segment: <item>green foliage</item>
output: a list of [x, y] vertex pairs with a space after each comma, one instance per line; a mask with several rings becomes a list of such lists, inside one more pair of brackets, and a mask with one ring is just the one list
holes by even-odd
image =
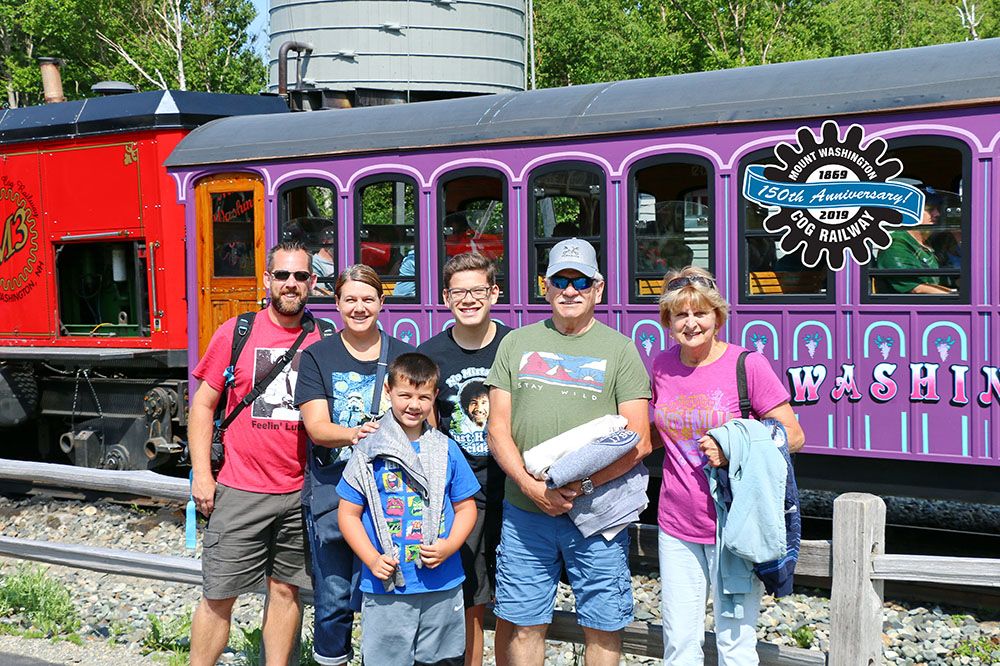
[[[240, 634], [237, 639], [236, 646], [239, 653], [238, 663], [248, 666], [259, 664], [263, 639], [261, 628], [247, 629], [240, 627]], [[311, 637], [302, 637], [300, 649], [299, 666], [316, 666], [317, 662], [313, 658], [313, 643]]]
[[807, 649], [812, 646], [815, 638], [815, 634], [813, 628], [809, 626], [801, 626], [793, 631], [791, 634], [792, 637], [800, 648]]
[[256, 93], [266, 84], [266, 70], [247, 31], [256, 14], [251, 0], [0, 0], [0, 107], [33, 105], [42, 102], [41, 80], [36, 59], [41, 56], [63, 58], [62, 76], [65, 94], [70, 99], [90, 96], [90, 86], [102, 80], [114, 79], [128, 82], [140, 89], [175, 89], [238, 93]]
[[984, 663], [995, 663], [995, 659], [1000, 657], [1000, 637], [982, 636], [976, 639], [971, 638], [963, 640], [955, 647], [951, 654], [956, 657], [968, 657], [979, 660]]
[[263, 639], [262, 638], [262, 630], [259, 626], [251, 630], [240, 627], [241, 635], [237, 647], [240, 653], [240, 663], [252, 666], [259, 663]]
[[[536, 75], [538, 88], [638, 78], [868, 52], [958, 41], [970, 38], [970, 30], [963, 25], [955, 0], [755, 0], [658, 0], [651, 4], [617, 0], [534, 0]], [[1000, 35], [1000, 0], [976, 1], [979, 23], [975, 33], [982, 38]]]
[[165, 622], [155, 615], [149, 614], [147, 618], [150, 624], [150, 629], [144, 637], [142, 643], [142, 649], [144, 653], [159, 652], [187, 654], [190, 650], [190, 642], [191, 616], [189, 615]]
[[[411, 183], [402, 181], [383, 181], [366, 186], [362, 191], [362, 217], [364, 225], [387, 225], [398, 224], [413, 225], [415, 218], [415, 189]], [[398, 198], [402, 190], [402, 201]]]
[[19, 616], [28, 630], [41, 636], [54, 636], [74, 633], [80, 626], [80, 621], [71, 599], [69, 592], [64, 585], [48, 576], [44, 568], [21, 563], [13, 573], [0, 579], [0, 615], [9, 616]]

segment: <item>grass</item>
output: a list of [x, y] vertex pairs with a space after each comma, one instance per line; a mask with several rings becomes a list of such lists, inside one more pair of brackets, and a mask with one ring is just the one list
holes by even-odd
[[[237, 637], [235, 644], [239, 654], [238, 663], [248, 666], [253, 666], [259, 663], [262, 641], [262, 632], [260, 628], [248, 629], [240, 628], [241, 635]], [[317, 666], [317, 662], [313, 658], [313, 642], [311, 637], [302, 636], [298, 666]]]
[[976, 658], [985, 663], [993, 663], [994, 655], [1000, 652], [1000, 637], [982, 636], [976, 639], [967, 639], [960, 642], [952, 652], [952, 656]]
[[151, 614], [147, 616], [151, 628], [144, 637], [142, 643], [142, 651], [147, 654], [154, 652], [176, 653], [186, 655], [190, 652], [190, 641], [191, 615], [177, 618], [169, 622], [164, 622], [157, 616]]
[[807, 649], [811, 647], [815, 639], [815, 633], [812, 627], [808, 626], [802, 626], [791, 632], [791, 636], [800, 648]]
[[8, 626], [12, 633], [18, 633], [27, 637], [61, 637], [69, 639], [80, 627], [81, 623], [68, 590], [63, 584], [49, 577], [42, 567], [22, 563], [16, 567], [14, 573], [4, 576], [0, 582], [0, 615], [19, 618], [21, 631], [14, 626]]

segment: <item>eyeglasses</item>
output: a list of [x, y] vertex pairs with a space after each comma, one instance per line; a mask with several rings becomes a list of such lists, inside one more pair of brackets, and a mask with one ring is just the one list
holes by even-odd
[[488, 298], [492, 290], [491, 286], [484, 285], [467, 289], [459, 288], [453, 288], [445, 290], [448, 296], [452, 301], [463, 301], [468, 293], [475, 299], [480, 301]]
[[292, 272], [287, 270], [278, 270], [276, 271], [270, 272], [271, 277], [278, 282], [283, 282], [287, 281], [289, 277], [293, 276], [297, 282], [306, 282], [314, 275], [311, 272], [302, 270]]
[[578, 291], [585, 291], [591, 288], [594, 282], [594, 278], [584, 276], [580, 276], [572, 278], [564, 276], [557, 275], [549, 278], [550, 283], [557, 289], [564, 290], [571, 284]]
[[715, 289], [716, 285], [715, 281], [711, 279], [695, 275], [696, 276], [686, 276], [675, 278], [669, 281], [666, 286], [666, 291], [671, 291], [679, 289], [689, 285], [699, 285], [711, 289]]

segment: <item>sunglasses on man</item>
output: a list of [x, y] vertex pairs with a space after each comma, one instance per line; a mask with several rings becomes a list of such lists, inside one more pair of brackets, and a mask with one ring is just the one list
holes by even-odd
[[270, 272], [271, 277], [278, 282], [284, 282], [288, 280], [288, 278], [294, 276], [295, 281], [302, 283], [306, 282], [314, 276], [312, 272], [301, 270], [292, 272], [287, 270], [279, 270]]
[[674, 291], [690, 285], [697, 285], [712, 289], [716, 289], [716, 284], [714, 280], [699, 276], [684, 276], [670, 280], [666, 286], [666, 291]]
[[575, 290], [582, 292], [590, 289], [594, 282], [594, 278], [584, 276], [580, 276], [572, 278], [564, 276], [557, 275], [549, 278], [549, 282], [556, 288], [560, 290], [566, 290], [571, 283]]

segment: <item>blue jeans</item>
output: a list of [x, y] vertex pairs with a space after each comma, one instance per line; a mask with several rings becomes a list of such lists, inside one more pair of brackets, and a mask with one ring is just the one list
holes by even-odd
[[315, 661], [324, 666], [336, 666], [349, 663], [353, 657], [351, 638], [355, 612], [360, 611], [361, 599], [359, 588], [360, 564], [344, 539], [322, 542], [317, 537], [312, 514], [308, 507], [304, 507], [308, 534], [314, 597], [315, 616], [313, 646]]
[[526, 511], [504, 502], [500, 545], [497, 551], [497, 579], [495, 615], [518, 626], [545, 625], [551, 623], [560, 571], [564, 565], [576, 600], [577, 621], [580, 626], [608, 632], [618, 631], [631, 622], [633, 615], [633, 601], [628, 560], [629, 539], [628, 530], [623, 530], [610, 542], [598, 534], [585, 539], [569, 517], [564, 515], [552, 517], [545, 514]]
[[723, 617], [719, 610], [721, 606], [715, 581], [717, 574], [716, 545], [692, 543], [678, 539], [659, 530], [658, 549], [661, 584], [661, 611], [664, 645], [664, 666], [700, 666], [704, 665], [703, 646], [705, 634], [704, 621], [708, 588], [712, 588], [718, 662], [720, 666], [755, 666], [759, 663], [756, 648], [756, 627], [763, 587], [759, 580], [754, 579], [752, 591], [744, 597], [744, 618]]

